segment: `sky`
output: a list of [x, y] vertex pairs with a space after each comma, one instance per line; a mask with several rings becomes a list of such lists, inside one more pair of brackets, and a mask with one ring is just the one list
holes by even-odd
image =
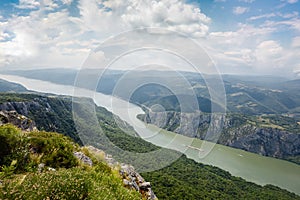
[[[196, 42], [203, 48], [221, 73], [232, 74], [273, 75], [279, 76], [300, 77], [300, 1], [295, 0], [178, 0], [61, 0], [1, 0], [0, 5], [0, 69], [23, 69], [62, 68], [81, 68], [91, 51], [98, 47], [101, 43], [124, 32], [144, 27], [153, 27], [170, 30], [182, 34]], [[147, 56], [136, 54], [139, 58], [135, 60], [144, 65], [155, 56], [157, 60], [171, 59], [180, 62], [170, 56], [160, 56], [148, 51]], [[121, 42], [125, 45], [136, 42], [132, 36]], [[118, 67], [126, 69], [126, 61]], [[186, 70], [183, 63], [179, 69]], [[128, 59], [134, 60], [134, 56], [128, 56]], [[185, 49], [185, 42], [180, 45]], [[147, 40], [147, 37], [142, 37], [142, 40]], [[146, 41], [141, 41], [141, 46]]]

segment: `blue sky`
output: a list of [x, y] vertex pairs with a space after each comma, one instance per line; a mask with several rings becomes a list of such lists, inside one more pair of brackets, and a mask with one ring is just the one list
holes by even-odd
[[1, 0], [0, 7], [0, 67], [5, 69], [22, 68], [43, 68], [60, 67], [79, 68], [89, 54], [90, 50], [94, 49], [103, 41], [109, 37], [122, 32], [142, 27], [158, 27], [180, 32], [199, 42], [208, 53], [221, 73], [261, 74], [282, 75], [296, 77], [300, 70], [300, 2], [296, 0], [210, 0], [203, 1], [199, 0], [163, 0], [159, 1], [137, 0], [39, 0]]

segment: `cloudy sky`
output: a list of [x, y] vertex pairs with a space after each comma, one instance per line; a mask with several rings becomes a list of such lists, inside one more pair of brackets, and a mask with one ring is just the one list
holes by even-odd
[[48, 0], [1, 0], [0, 5], [0, 69], [55, 68], [61, 67], [70, 68], [79, 68], [87, 58], [91, 50], [96, 48], [105, 40], [122, 32], [144, 27], [157, 27], [179, 32], [196, 41], [202, 46], [222, 73], [247, 74], [267, 74], [296, 77], [300, 72], [300, 2], [296, 0], [179, 0]]

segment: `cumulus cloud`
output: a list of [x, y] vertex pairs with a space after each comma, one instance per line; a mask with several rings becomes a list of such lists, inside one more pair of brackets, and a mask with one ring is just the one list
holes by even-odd
[[237, 15], [240, 15], [245, 13], [249, 11], [249, 8], [247, 7], [243, 7], [237, 6], [239, 7], [234, 7], [233, 9], [233, 13]]
[[268, 40], [260, 43], [257, 47], [256, 52], [256, 56], [258, 60], [259, 61], [265, 63], [269, 63], [270, 60], [274, 60], [274, 62], [282, 52], [282, 49], [281, 45], [277, 42], [272, 40]]
[[[149, 1], [131, 0], [126, 1], [120, 0], [78, 0], [78, 4], [79, 16], [70, 15], [67, 9], [63, 8], [61, 4], [70, 5], [73, 0], [59, 0], [61, 1], [47, 0], [38, 1], [32, 0], [21, 0], [16, 7], [24, 9], [34, 9], [24, 16], [18, 16], [16, 15], [1, 22], [2, 31], [0, 41], [4, 51], [0, 59], [0, 66], [16, 66], [28, 64], [32, 67], [42, 65], [47, 63], [47, 66], [63, 66], [78, 67], [88, 54], [89, 49], [93, 49], [103, 40], [120, 32], [142, 27], [159, 27], [181, 32], [194, 38], [206, 36], [208, 32], [211, 19], [201, 12], [201, 10], [195, 5], [189, 4], [179, 0], [160, 0]], [[11, 39], [7, 40], [9, 32], [14, 36]]]
[[[108, 26], [110, 22], [113, 24], [118, 24], [123, 27], [131, 29], [143, 27], [161, 27], [176, 31], [179, 31], [189, 35], [197, 37], [206, 35], [209, 29], [208, 24], [210, 23], [211, 19], [201, 12], [199, 8], [194, 5], [185, 3], [179, 0], [144, 1], [140, 4], [140, 0], [135, 0], [121, 1], [123, 0], [98, 1], [98, 5], [95, 1], [82, 0], [80, 4], [80, 12], [83, 17], [83, 19], [91, 28], [95, 23], [95, 16], [100, 17]], [[99, 4], [101, 8], [98, 10]]]
[[[88, 55], [90, 50], [95, 48], [103, 41], [109, 37], [114, 36], [125, 31], [143, 27], [156, 27], [180, 32], [194, 39], [204, 46], [208, 53], [223, 73], [229, 73], [233, 71], [239, 73], [271, 73], [276, 69], [288, 72], [296, 71], [300, 69], [296, 64], [299, 59], [300, 37], [293, 37], [290, 44], [281, 44], [280, 40], [271, 39], [271, 35], [282, 30], [293, 31], [294, 36], [300, 32], [300, 24], [298, 12], [282, 13], [278, 12], [266, 13], [250, 17], [245, 23], [238, 24], [229, 31], [220, 31], [210, 32], [209, 28], [212, 20], [202, 12], [199, 6], [179, 0], [149, 0], [145, 1], [137, 0], [78, 0], [75, 5], [72, 0], [43, 0], [39, 1], [29, 0], [22, 0], [16, 6], [23, 9], [29, 9], [28, 13], [21, 16], [13, 15], [9, 18], [0, 17], [0, 44], [2, 49], [0, 56], [0, 67], [30, 67], [34, 68], [47, 67], [79, 67]], [[232, 10], [237, 16], [250, 11], [249, 7], [236, 7]], [[133, 38], [116, 42], [126, 45], [135, 40]], [[71, 14], [68, 7], [77, 5], [76, 12]], [[147, 58], [141, 56], [135, 61], [141, 63]], [[238, 0], [244, 3], [252, 3], [254, 0]], [[215, 2], [224, 2], [227, 0], [215, 0]], [[256, 24], [263, 18], [264, 23]], [[159, 57], [160, 61], [167, 57]]]

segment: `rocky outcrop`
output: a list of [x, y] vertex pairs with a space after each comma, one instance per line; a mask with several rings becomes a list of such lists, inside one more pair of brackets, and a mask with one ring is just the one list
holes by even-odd
[[[58, 132], [67, 136], [71, 137], [76, 143], [82, 144], [76, 130], [72, 116], [72, 103], [69, 98], [65, 97], [47, 96], [40, 96], [33, 94], [15, 94], [12, 96], [8, 94], [4, 96], [0, 105], [0, 111], [15, 111], [19, 114], [23, 115], [35, 121], [36, 127], [40, 130], [51, 132]], [[5, 102], [5, 97], [7, 100]]]
[[125, 164], [121, 164], [120, 174], [123, 179], [123, 183], [125, 187], [127, 187], [131, 189], [134, 189], [142, 194], [142, 196], [149, 200], [153, 200], [157, 199], [157, 198], [151, 188], [151, 184], [150, 182], [146, 182], [140, 174], [136, 172], [133, 166]]
[[83, 153], [81, 152], [74, 152], [73, 155], [79, 160], [83, 163], [87, 165], [92, 166], [93, 164], [92, 160], [87, 156]]
[[272, 128], [258, 128], [254, 127], [250, 128], [251, 132], [242, 136], [238, 136], [239, 130], [244, 129], [249, 129], [249, 127], [244, 126], [236, 130], [227, 131], [234, 137], [232, 137], [223, 143], [223, 144], [233, 147], [260, 154], [262, 155], [275, 157], [278, 158], [286, 158], [294, 156], [300, 156], [300, 134], [291, 133]]
[[[146, 182], [142, 176], [135, 170], [133, 166], [128, 164], [120, 163], [113, 159], [111, 155], [107, 154], [103, 151], [92, 146], [87, 147], [90, 152], [103, 155], [105, 162], [112, 168], [116, 168], [114, 167], [119, 166], [120, 168], [119, 172], [121, 177], [122, 177], [124, 186], [130, 189], [133, 189], [141, 193], [143, 199], [152, 200], [156, 200], [157, 198], [152, 189], [151, 190], [151, 186], [150, 182]], [[80, 160], [82, 160], [81, 158], [87, 156], [80, 156]], [[77, 153], [79, 156], [78, 152]]]
[[223, 118], [222, 120], [218, 119], [211, 119], [210, 114], [196, 113], [188, 113], [166, 112], [149, 112], [142, 120], [173, 132], [187, 136], [202, 139], [207, 139], [207, 131], [210, 126], [220, 125], [222, 130], [219, 138], [218, 139], [218, 143], [232, 147], [263, 155], [284, 159], [288, 159], [292, 157], [300, 157], [300, 133], [292, 133], [274, 128], [258, 127], [242, 119], [234, 120], [230, 117]]
[[5, 111], [0, 111], [0, 125], [9, 123], [14, 125], [24, 131], [32, 131], [37, 130], [36, 126], [34, 121], [30, 119], [25, 116], [19, 114], [15, 111], [7, 111], [3, 110]]
[[42, 106], [37, 102], [34, 101], [30, 102], [7, 102], [0, 104], [0, 110], [5, 111], [15, 111], [20, 114], [28, 116], [27, 115], [29, 114], [30, 110], [37, 110]]

